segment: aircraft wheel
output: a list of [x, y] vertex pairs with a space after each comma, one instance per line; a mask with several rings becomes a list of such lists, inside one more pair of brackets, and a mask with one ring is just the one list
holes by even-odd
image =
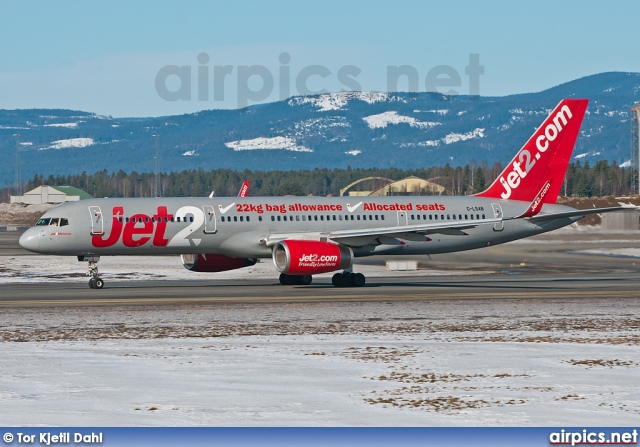
[[103, 278], [96, 278], [94, 281], [94, 288], [98, 289], [102, 289], [104, 286], [104, 281], [101, 279]]
[[351, 285], [351, 281], [350, 276], [348, 273], [337, 273], [333, 275], [332, 280], [332, 284], [336, 287], [348, 287]]
[[299, 284], [299, 277], [297, 276], [285, 274], [281, 274], [279, 278], [280, 283], [283, 285], [295, 285]]
[[310, 285], [312, 281], [312, 276], [310, 275], [303, 275], [298, 277], [298, 284], [301, 285]]
[[95, 282], [94, 278], [91, 278], [88, 283], [90, 288], [93, 289], [95, 288]]
[[355, 273], [357, 274], [352, 274], [350, 280], [352, 288], [353, 287], [361, 287], [365, 285], [366, 279], [364, 275], [360, 273]]

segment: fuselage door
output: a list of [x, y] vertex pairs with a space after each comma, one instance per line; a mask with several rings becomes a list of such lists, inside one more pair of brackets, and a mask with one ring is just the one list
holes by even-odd
[[498, 222], [494, 223], [494, 231], [502, 231], [504, 227], [503, 226], [503, 214], [502, 209], [500, 204], [496, 203], [492, 203], [493, 213], [494, 213], [494, 217], [497, 218], [502, 219]]
[[89, 210], [91, 221], [91, 235], [97, 235], [95, 236], [103, 235], [104, 231], [104, 222], [103, 215], [99, 206], [90, 206]]
[[213, 234], [217, 232], [217, 227], [215, 211], [213, 206], [203, 206], [203, 209], [205, 218], [204, 233], [207, 234]]
[[408, 225], [408, 217], [406, 212], [404, 211], [399, 211], [397, 212], [398, 226], [404, 226]]

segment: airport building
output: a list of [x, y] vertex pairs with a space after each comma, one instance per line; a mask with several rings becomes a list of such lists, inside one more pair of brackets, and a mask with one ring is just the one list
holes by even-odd
[[[340, 190], [340, 195], [357, 196], [382, 196], [405, 195], [441, 195], [446, 191], [444, 187], [433, 182], [413, 176], [411, 176], [397, 181], [381, 177], [369, 177], [357, 180], [344, 188]], [[363, 182], [376, 183], [384, 185], [371, 190], [361, 191], [355, 191], [349, 190], [358, 184]]]
[[46, 204], [58, 204], [92, 198], [89, 194], [82, 190], [71, 186], [49, 186], [43, 185], [25, 193], [24, 195], [18, 196], [10, 196], [10, 203], [16, 203], [33, 205]]

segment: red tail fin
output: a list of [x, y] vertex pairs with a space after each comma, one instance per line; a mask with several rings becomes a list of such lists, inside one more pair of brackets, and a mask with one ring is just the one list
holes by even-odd
[[[539, 198], [541, 203], [555, 203], [558, 197], [568, 165], [588, 103], [587, 99], [564, 99], [556, 107], [500, 175], [487, 190], [476, 195], [482, 197], [508, 199], [513, 200], [532, 201]], [[546, 190], [542, 197], [538, 197], [544, 185]]]

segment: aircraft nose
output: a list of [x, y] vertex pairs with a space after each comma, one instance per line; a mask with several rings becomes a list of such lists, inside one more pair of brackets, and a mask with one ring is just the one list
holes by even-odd
[[22, 234], [19, 240], [20, 246], [27, 250], [35, 252], [39, 249], [39, 233], [32, 228], [30, 228]]

